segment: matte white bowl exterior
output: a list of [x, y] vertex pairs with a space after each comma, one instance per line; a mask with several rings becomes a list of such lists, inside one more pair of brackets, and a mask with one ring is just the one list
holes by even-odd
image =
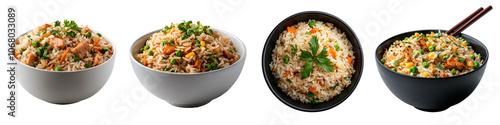
[[113, 69], [116, 52], [116, 45], [107, 39], [105, 40], [109, 41], [113, 45], [114, 53], [109, 60], [102, 64], [95, 67], [90, 68], [82, 70], [72, 71], [52, 71], [37, 69], [31, 66], [25, 64], [21, 62], [16, 59], [17, 65], [16, 77], [21, 85], [27, 91], [32, 95], [44, 101], [56, 104], [69, 104], [81, 101], [90, 97], [99, 91], [104, 85], [107, 81]]
[[133, 58], [138, 52], [140, 48], [144, 46], [146, 40], [153, 34], [162, 30], [157, 30], [149, 33], [139, 38], [132, 46], [129, 54], [132, 65], [136, 75], [144, 87], [154, 95], [162, 99], [175, 106], [182, 107], [196, 107], [204, 105], [223, 94], [235, 83], [244, 65], [246, 54], [246, 48], [242, 41], [233, 35], [217, 29], [211, 28], [215, 31], [217, 31], [221, 34], [231, 39], [237, 52], [241, 54], [241, 58], [233, 64], [227, 67], [213, 71], [198, 73], [174, 73], [155, 70], [142, 65]]

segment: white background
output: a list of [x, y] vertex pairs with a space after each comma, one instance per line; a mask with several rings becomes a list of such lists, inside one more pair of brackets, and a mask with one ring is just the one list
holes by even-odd
[[[39, 25], [57, 20], [75, 20], [78, 25], [88, 24], [90, 28], [95, 29], [109, 37], [117, 46], [116, 58], [114, 70], [106, 85], [94, 96], [78, 103], [67, 105], [57, 105], [48, 103], [38, 99], [28, 93], [21, 87], [17, 88], [18, 93], [17, 118], [8, 117], [6, 105], [8, 75], [5, 70], [1, 71], [2, 81], [0, 92], [4, 104], [0, 119], [0, 124], [6, 125], [15, 124], [82, 124], [117, 125], [140, 124], [216, 124], [283, 125], [355, 124], [383, 124], [438, 125], [499, 124], [500, 109], [499, 46], [498, 33], [500, 18], [500, 9], [496, 8], [482, 18], [463, 32], [472, 36], [483, 42], [489, 48], [490, 58], [484, 77], [476, 90], [466, 100], [442, 112], [431, 113], [420, 111], [402, 102], [389, 91], [378, 74], [375, 64], [374, 54], [376, 46], [387, 38], [403, 32], [422, 29], [449, 29], [478, 8], [490, 5], [500, 7], [499, 1], [480, 0], [468, 1], [450, 1], [382, 0], [378, 1], [368, 0], [343, 0], [313, 1], [309, 0], [285, 1], [201, 0], [197, 1], [179, 0], [150, 1], [146, 0], [113, 2], [100, 0], [66, 1], [47, 0], [29, 1], [11, 0], [2, 2], [0, 30], [2, 45], [1, 62], [6, 62], [6, 42], [7, 7], [11, 5], [17, 8], [18, 33], [23, 33]], [[282, 103], [272, 94], [263, 78], [261, 67], [261, 57], [263, 46], [271, 30], [281, 21], [292, 14], [308, 10], [314, 10], [327, 12], [339, 17], [351, 26], [361, 41], [364, 53], [364, 68], [361, 80], [355, 91], [345, 102], [334, 108], [321, 112], [312, 113], [295, 110]], [[228, 92], [206, 105], [196, 108], [181, 108], [175, 107], [149, 93], [141, 84], [136, 77], [130, 63], [128, 52], [132, 42], [144, 34], [163, 27], [173, 22], [177, 23], [185, 20], [200, 21], [204, 24], [227, 31], [238, 37], [246, 44], [248, 56], [240, 77]]]

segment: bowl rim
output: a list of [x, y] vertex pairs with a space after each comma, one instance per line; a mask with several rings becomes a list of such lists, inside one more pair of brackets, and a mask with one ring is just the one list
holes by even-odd
[[379, 44], [375, 50], [375, 59], [377, 63], [377, 65], [384, 67], [384, 69], [389, 70], [389, 72], [397, 74], [397, 75], [407, 77], [419, 79], [450, 79], [463, 76], [468, 75], [479, 70], [479, 69], [484, 67], [487, 63], [489, 58], [489, 52], [487, 48], [482, 42], [475, 38], [471, 36], [464, 33], [460, 33], [458, 36], [462, 37], [463, 36], [471, 38], [473, 40], [477, 41], [477, 42], [480, 46], [485, 48], [485, 53], [486, 57], [483, 64], [479, 67], [467, 73], [449, 77], [437, 77], [439, 78], [431, 77], [430, 78], [424, 77], [420, 77], [403, 74], [392, 70], [383, 65], [379, 60], [377, 56], [377, 52], [381, 49], [382, 49], [382, 44], [389, 42], [391, 42], [387, 40], [403, 35], [404, 34], [417, 32], [428, 31], [435, 31], [435, 30], [443, 32], [445, 32], [449, 30], [437, 29], [421, 29], [419, 30], [414, 30], [401, 33], [388, 38]]
[[[21, 62], [16, 58], [16, 63], [22, 64], [22, 65], [30, 68], [31, 69], [32, 69], [45, 72], [58, 73], [70, 73], [83, 72], [89, 70], [95, 69], [100, 67], [106, 64], [111, 61], [111, 60], [115, 58], [115, 57], [118, 52], [116, 48], [116, 46], [112, 40], [108, 39], [110, 38], [106, 36], [108, 35], [101, 34], [103, 38], [104, 38], [109, 42], [110, 42], [112, 46], [114, 51], [112, 56], [107, 60], [103, 63], [97, 66], [94, 66], [90, 68], [86, 68], [81, 70], [69, 71], [54, 71], [42, 69], [39, 69], [25, 64]], [[28, 33], [33, 31], [34, 30], [30, 30], [20, 35], [16, 38], [16, 41], [18, 41], [20, 37], [21, 37], [27, 34]], [[97, 31], [99, 30], [92, 29], [90, 30], [95, 33], [102, 33]]]
[[[215, 28], [210, 27], [210, 29], [214, 30], [215, 31], [224, 33], [226, 37], [231, 38], [229, 39], [233, 38], [240, 43], [241, 43], [243, 50], [244, 51], [238, 50], [236, 51], [242, 53], [242, 55], [239, 60], [232, 64], [226, 67], [219, 69], [211, 71], [206, 72], [190, 73], [176, 73], [161, 71], [152, 69], [141, 64], [134, 58], [134, 54], [136, 53], [132, 53], [132, 49], [134, 48], [134, 45], [142, 41], [138, 41], [142, 38], [144, 37], [148, 37], [152, 36], [147, 34], [152, 34], [160, 32], [163, 28], [149, 32], [143, 35], [135, 40], [130, 47], [129, 51], [129, 55], [130, 59], [135, 60], [130, 62], [140, 66], [142, 68], [159, 73], [161, 73], [171, 75], [200, 75], [205, 74], [222, 71], [230, 68], [237, 64], [241, 63], [245, 59], [247, 52], [245, 44], [239, 38], [232, 34], [228, 32]], [[234, 42], [235, 41], [231, 40], [233, 43], [234, 45]]]
[[[266, 82], [268, 87], [276, 98], [288, 106], [301, 111], [312, 112], [317, 112], [324, 111], [330, 109], [339, 105], [347, 99], [353, 92], [355, 90], [361, 79], [364, 64], [363, 51], [361, 43], [360, 43], [358, 38], [354, 31], [348, 24], [338, 17], [332, 14], [320, 11], [303, 11], [294, 14], [288, 17], [283, 20], [274, 28], [273, 29], [266, 40], [262, 54], [261, 60], [262, 64], [262, 71]], [[337, 102], [325, 107], [316, 109], [307, 108], [303, 108], [295, 105], [288, 102], [278, 95], [276, 91], [282, 91], [281, 89], [275, 90], [273, 89], [271, 84], [274, 84], [269, 81], [269, 77], [273, 77], [275, 76], [269, 76], [266, 74], [266, 70], [265, 65], [269, 65], [265, 63], [266, 58], [265, 53], [268, 47], [269, 46], [270, 46], [269, 42], [271, 42], [272, 33], [276, 31], [280, 26], [284, 25], [284, 23], [298, 16], [304, 15], [308, 15], [310, 14], [318, 14], [325, 15], [338, 21], [342, 24], [346, 26], [346, 27], [352, 34], [357, 44], [358, 42], [360, 52], [359, 53], [361, 57], [359, 57], [360, 61], [360, 69], [355, 72], [359, 72], [359, 77], [356, 78], [358, 82], [349, 84], [353, 87], [352, 90], [348, 91], [346, 97], [342, 98]], [[351, 43], [355, 41], [350, 41]], [[299, 100], [295, 100], [293, 101], [297, 101]], [[308, 103], [306, 104], [310, 104], [312, 103]]]

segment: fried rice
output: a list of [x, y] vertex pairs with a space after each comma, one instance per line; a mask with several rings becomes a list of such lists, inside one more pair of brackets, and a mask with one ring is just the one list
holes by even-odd
[[135, 57], [138, 62], [147, 67], [161, 71], [177, 73], [194, 73], [211, 71], [230, 66], [240, 59], [240, 55], [233, 45], [231, 39], [211, 29], [210, 26], [204, 26], [198, 22], [194, 25], [191, 21], [185, 22], [182, 23], [167, 25], [162, 31], [155, 33], [146, 41], [144, 46]]
[[[273, 50], [272, 61], [269, 65], [276, 80], [279, 88], [294, 100], [298, 100], [304, 103], [318, 103], [330, 100], [335, 96], [340, 94], [342, 90], [350, 85], [352, 75], [355, 71], [353, 65], [355, 57], [352, 49], [352, 45], [346, 37], [346, 35], [332, 24], [314, 20], [310, 20], [306, 22], [301, 22], [286, 29], [280, 35]], [[314, 55], [310, 55], [312, 46], [317, 46], [318, 54]], [[307, 56], [315, 56], [313, 61], [308, 61]], [[317, 45], [313, 42], [317, 41]], [[331, 68], [331, 70], [326, 69]]]
[[483, 64], [482, 56], [474, 51], [467, 41], [463, 38], [459, 38], [440, 32], [436, 33], [432, 32], [428, 34], [415, 32], [417, 33], [402, 40], [396, 40], [385, 52], [383, 57], [380, 61], [387, 67], [395, 71], [403, 74], [421, 77], [435, 78], [456, 76], [470, 72], [477, 68]]
[[63, 22], [57, 21], [40, 26], [20, 37], [16, 40], [15, 51], [15, 57], [21, 62], [25, 64], [39, 69], [43, 69], [53, 71], [73, 71], [85, 69], [97, 66], [107, 61], [113, 54], [114, 49], [110, 42], [103, 37], [100, 33], [96, 33], [89, 29], [87, 25], [83, 26], [79, 26], [73, 21], [64, 20]]

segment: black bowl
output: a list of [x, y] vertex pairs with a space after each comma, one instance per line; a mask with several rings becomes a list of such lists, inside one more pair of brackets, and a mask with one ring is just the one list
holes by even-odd
[[[268, 86], [275, 96], [281, 101], [285, 104], [293, 108], [298, 110], [312, 112], [323, 111], [334, 107], [338, 105], [348, 98], [350, 94], [354, 91], [360, 79], [362, 73], [363, 67], [363, 57], [361, 45], [358, 39], [352, 29], [344, 22], [339, 18], [333, 15], [324, 12], [312, 11], [308, 11], [295, 14], [285, 19], [275, 27], [267, 39], [266, 43], [263, 50], [262, 61], [262, 67], [264, 76]], [[306, 104], [301, 102], [297, 100], [294, 100], [281, 90], [277, 85], [277, 81], [273, 75], [269, 65], [272, 61], [272, 50], [274, 49], [279, 36], [288, 26], [292, 26], [300, 22], [305, 22], [310, 19], [314, 19], [320, 21], [332, 23], [336, 27], [346, 34], [348, 39], [353, 46], [354, 55], [355, 55], [354, 67], [356, 71], [353, 75], [351, 79], [351, 84], [346, 88], [338, 95], [334, 97], [328, 101], [316, 104]]]
[[440, 32], [447, 32], [445, 30], [430, 29], [432, 30], [422, 30], [412, 31], [396, 35], [386, 40], [377, 47], [375, 57], [379, 73], [386, 85], [394, 95], [404, 102], [420, 110], [432, 112], [442, 111], [462, 101], [472, 93], [480, 81], [485, 71], [489, 55], [487, 48], [478, 40], [466, 34], [460, 34], [456, 37], [461, 37], [470, 43], [475, 52], [481, 54], [483, 57], [484, 62], [482, 66], [468, 73], [456, 76], [440, 78], [431, 78], [417, 77], [403, 74], [393, 71], [385, 66], [379, 61], [383, 56], [385, 50], [389, 48], [392, 43], [396, 40], [401, 40], [412, 35], [416, 32], [423, 33]]

